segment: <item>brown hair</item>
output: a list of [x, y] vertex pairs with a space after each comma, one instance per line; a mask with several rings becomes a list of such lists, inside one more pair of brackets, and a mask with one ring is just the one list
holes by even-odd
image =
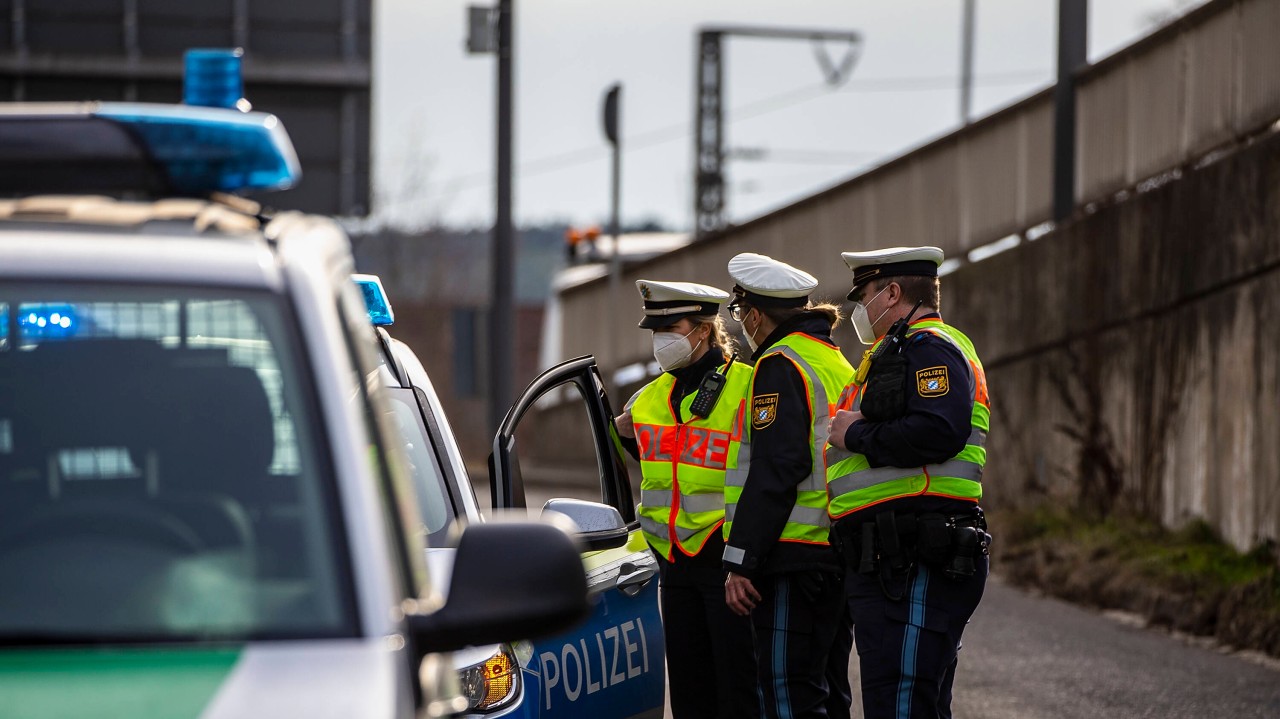
[[891, 283], [897, 283], [901, 289], [903, 300], [912, 306], [917, 302], [922, 302], [922, 307], [936, 311], [940, 310], [940, 281], [938, 277], [916, 276], [894, 276], [873, 280], [864, 295], [868, 299], [877, 292], [882, 290]]
[[712, 315], [697, 315], [688, 317], [696, 326], [709, 325], [711, 329], [710, 337], [718, 348], [726, 361], [736, 349], [736, 344], [731, 338], [726, 329], [723, 317], [718, 314]]
[[831, 324], [832, 329], [839, 325], [842, 315], [839, 307], [831, 303], [816, 303], [810, 302], [803, 307], [791, 308], [775, 308], [755, 307], [776, 325], [780, 325], [784, 322], [802, 313], [809, 312], [814, 312], [824, 315]]

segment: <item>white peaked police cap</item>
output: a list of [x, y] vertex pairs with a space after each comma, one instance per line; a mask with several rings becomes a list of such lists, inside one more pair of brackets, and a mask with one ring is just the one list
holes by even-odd
[[929, 246], [919, 247], [895, 247], [869, 251], [841, 253], [842, 259], [853, 273], [852, 289], [847, 298], [853, 300], [859, 289], [869, 281], [883, 277], [902, 276], [915, 276], [936, 277], [939, 265], [944, 261], [944, 253], [940, 248]]
[[644, 302], [644, 317], [639, 324], [640, 328], [653, 329], [668, 326], [688, 316], [717, 314], [722, 303], [729, 299], [730, 294], [712, 286], [687, 282], [665, 282], [641, 279], [636, 282], [636, 286]]
[[789, 307], [805, 306], [810, 294], [818, 285], [816, 278], [809, 273], [767, 256], [754, 253], [742, 253], [732, 258], [728, 264], [728, 272], [735, 282], [734, 295], [749, 303], [760, 306]]

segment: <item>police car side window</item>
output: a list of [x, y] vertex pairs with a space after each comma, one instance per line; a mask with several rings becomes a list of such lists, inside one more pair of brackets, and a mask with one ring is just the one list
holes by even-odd
[[524, 417], [516, 431], [516, 445], [525, 489], [527, 506], [537, 511], [549, 498], [570, 498], [596, 502], [603, 502], [601, 468], [605, 463], [598, 455], [585, 399], [577, 384], [567, 383], [547, 392], [538, 401], [539, 412]]

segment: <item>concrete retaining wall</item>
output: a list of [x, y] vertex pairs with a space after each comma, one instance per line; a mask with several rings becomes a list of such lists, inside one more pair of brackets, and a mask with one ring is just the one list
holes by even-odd
[[1273, 137], [1167, 184], [1104, 208], [1037, 241], [962, 269], [944, 280], [945, 317], [969, 333], [987, 364], [994, 410], [987, 492], [991, 504], [1020, 504], [1085, 493], [1089, 502], [1115, 500], [1175, 526], [1194, 516], [1204, 518], [1240, 549], [1280, 537], [1280, 141]]
[[[962, 268], [943, 279], [943, 316], [971, 336], [987, 367], [993, 410], [985, 505], [1006, 506], [1051, 501], [1119, 504], [1176, 526], [1191, 518], [1204, 518], [1241, 550], [1280, 537], [1280, 136], [1271, 136], [1209, 165], [1168, 180], [1163, 186], [1119, 199], [1032, 242]], [[529, 460], [565, 466], [594, 460], [549, 440], [527, 448]], [[576, 408], [548, 409], [544, 421], [558, 433], [572, 433]], [[845, 323], [836, 337], [853, 362], [861, 350]]]

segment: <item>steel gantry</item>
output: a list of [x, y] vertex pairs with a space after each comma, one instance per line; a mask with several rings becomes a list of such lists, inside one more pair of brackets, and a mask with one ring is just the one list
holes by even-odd
[[[716, 26], [699, 29], [695, 68], [695, 235], [700, 236], [723, 228], [727, 224], [724, 169], [723, 38], [730, 36], [798, 40], [808, 40], [814, 43], [815, 54], [828, 84], [835, 86], [844, 82], [851, 72], [860, 52], [862, 41], [861, 35], [855, 31], [847, 31], [741, 26]], [[838, 64], [830, 59], [822, 43], [827, 41], [848, 42], [848, 49]]]

